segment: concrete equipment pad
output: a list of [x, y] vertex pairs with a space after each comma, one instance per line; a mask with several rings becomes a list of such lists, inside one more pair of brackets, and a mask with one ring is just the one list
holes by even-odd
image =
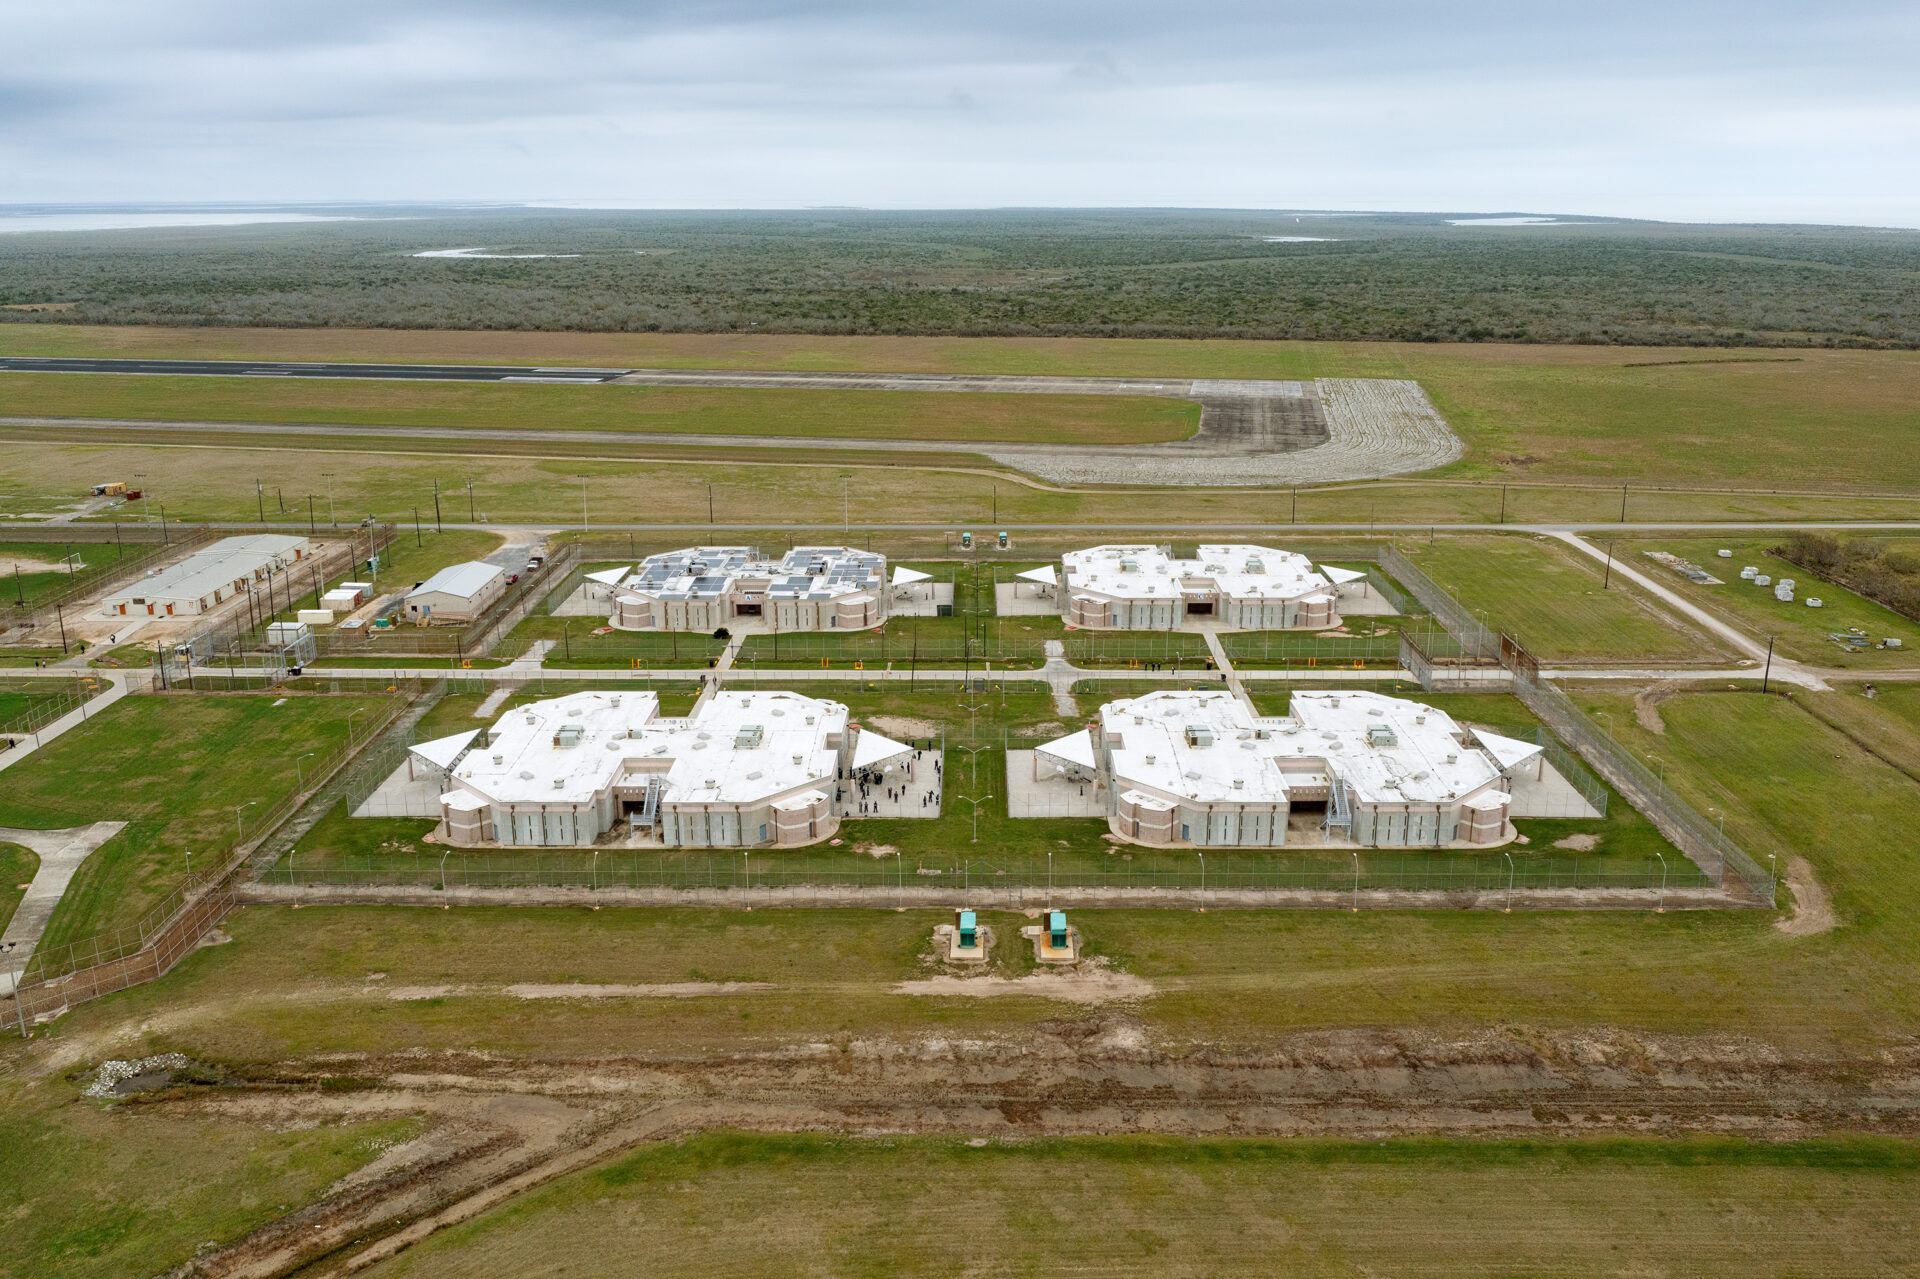
[[1510, 818], [1600, 818], [1601, 814], [1553, 765], [1540, 758], [1520, 765], [1512, 780]]
[[356, 818], [418, 817], [438, 819], [442, 816], [439, 800], [443, 778], [421, 766], [418, 779], [409, 775], [412, 770], [411, 760], [404, 761], [370, 794], [350, 814]]

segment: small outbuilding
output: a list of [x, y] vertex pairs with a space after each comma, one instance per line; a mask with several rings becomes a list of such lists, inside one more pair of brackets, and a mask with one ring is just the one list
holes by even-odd
[[480, 617], [497, 602], [506, 589], [505, 571], [496, 565], [473, 560], [443, 568], [407, 594], [404, 601], [404, 612], [407, 619], [425, 626], [438, 622], [464, 624]]

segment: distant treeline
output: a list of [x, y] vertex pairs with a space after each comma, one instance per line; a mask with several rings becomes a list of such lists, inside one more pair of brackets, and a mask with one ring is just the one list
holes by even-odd
[[[1691, 345], [1920, 347], [1920, 233], [1813, 227], [1694, 227], [1599, 221], [1547, 226], [1453, 226], [1437, 215], [1305, 217], [1237, 212], [752, 213], [465, 212], [368, 209], [369, 220], [251, 227], [0, 236], [0, 304], [72, 303], [62, 310], [0, 310], [10, 322], [857, 334], [1158, 336]], [[513, 253], [579, 255], [507, 260], [415, 257], [421, 250], [478, 247]]]
[[1920, 622], [1920, 555], [1901, 550], [1890, 550], [1884, 541], [1868, 538], [1843, 540], [1821, 533], [1797, 532], [1775, 551], [1778, 555], [1848, 589], [1880, 603], [1903, 616]]

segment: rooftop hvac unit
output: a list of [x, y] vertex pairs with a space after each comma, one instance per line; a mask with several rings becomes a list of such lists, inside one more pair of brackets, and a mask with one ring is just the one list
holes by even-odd
[[1054, 949], [1064, 949], [1067, 944], [1067, 927], [1064, 913], [1059, 911], [1050, 911], [1049, 916], [1049, 939], [1050, 947]]

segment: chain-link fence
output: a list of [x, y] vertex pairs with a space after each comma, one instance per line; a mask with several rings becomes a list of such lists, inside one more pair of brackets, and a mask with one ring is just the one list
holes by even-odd
[[262, 883], [298, 887], [556, 888], [615, 889], [887, 888], [934, 884], [1034, 888], [1157, 889], [1488, 892], [1503, 889], [1670, 889], [1712, 887], [1712, 880], [1693, 865], [1650, 858], [1583, 857], [1506, 852], [1479, 854], [1352, 849], [1257, 852], [1226, 850], [1164, 854], [1137, 848], [1100, 858], [985, 853], [972, 859], [839, 853], [828, 857], [801, 850], [555, 850], [487, 852], [456, 850], [338, 854], [326, 858], [291, 856], [260, 878]]

